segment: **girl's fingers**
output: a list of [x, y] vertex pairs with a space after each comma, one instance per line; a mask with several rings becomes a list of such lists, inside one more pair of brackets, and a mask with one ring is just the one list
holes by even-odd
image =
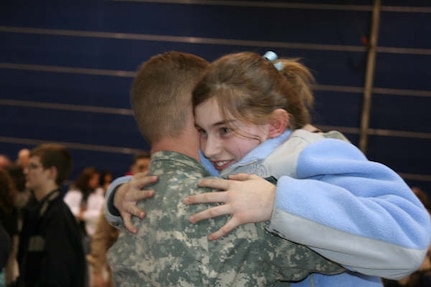
[[124, 214], [122, 215], [124, 227], [130, 232], [134, 234], [138, 233], [136, 227], [132, 224], [131, 219], [131, 215], [129, 214]]
[[205, 193], [193, 195], [186, 197], [183, 202], [186, 204], [190, 204], [209, 203], [225, 203], [226, 199], [226, 192], [208, 192], [210, 193]]
[[203, 220], [228, 214], [230, 213], [230, 208], [226, 205], [218, 205], [220, 206], [213, 207], [197, 213], [189, 217], [189, 221], [193, 224]]
[[234, 217], [232, 217], [224, 226], [217, 231], [209, 235], [208, 238], [210, 240], [215, 240], [220, 238], [226, 235], [234, 229], [239, 226], [236, 221]]
[[250, 179], [253, 175], [248, 174], [244, 173], [238, 173], [240, 174], [229, 175], [229, 179], [231, 180], [235, 180], [244, 181]]
[[130, 191], [128, 199], [128, 201], [134, 201], [136, 202], [150, 198], [154, 196], [154, 190], [136, 190], [132, 191], [134, 192]]
[[158, 178], [157, 176], [153, 175], [146, 175], [141, 173], [141, 174], [136, 176], [133, 178], [134, 184], [135, 185], [139, 187], [140, 189], [150, 184], [157, 182]]
[[205, 178], [201, 180], [200, 180], [198, 184], [198, 186], [202, 187], [206, 187], [219, 190], [227, 190], [229, 183], [229, 181], [224, 179], [218, 178]]

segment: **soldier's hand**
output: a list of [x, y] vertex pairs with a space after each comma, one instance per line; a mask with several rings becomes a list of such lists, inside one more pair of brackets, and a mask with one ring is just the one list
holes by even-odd
[[126, 229], [132, 233], [136, 233], [137, 229], [132, 222], [132, 216], [140, 217], [142, 220], [145, 216], [145, 212], [137, 206], [137, 202], [145, 199], [150, 198], [154, 195], [154, 190], [150, 189], [142, 189], [147, 186], [157, 181], [157, 176], [150, 176], [145, 173], [138, 173], [133, 176], [130, 182], [127, 183], [120, 186], [116, 192], [114, 198], [114, 205], [118, 210], [123, 220], [124, 225]]
[[223, 203], [195, 214], [189, 218], [190, 222], [195, 223], [207, 219], [223, 215], [232, 215], [229, 221], [221, 228], [208, 236], [209, 240], [215, 240], [225, 235], [238, 226], [246, 223], [267, 221], [271, 218], [274, 203], [276, 186], [264, 179], [256, 175], [240, 174], [229, 176], [228, 180], [216, 178], [210, 178], [204, 179], [199, 182], [199, 186], [212, 188], [219, 191], [194, 195], [185, 198], [184, 203], [188, 204], [211, 203]]

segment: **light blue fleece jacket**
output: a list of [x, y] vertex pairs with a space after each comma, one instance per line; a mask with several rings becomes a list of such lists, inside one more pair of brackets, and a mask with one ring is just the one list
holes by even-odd
[[346, 141], [326, 138], [324, 134], [311, 132], [304, 130], [295, 130], [295, 132], [287, 131], [280, 137], [266, 141], [253, 150], [240, 161], [222, 172], [221, 177], [241, 172], [253, 173], [263, 177], [273, 176], [278, 179], [274, 209], [268, 229], [289, 240], [307, 245], [325, 257], [341, 264], [351, 271], [340, 275], [327, 276], [318, 274], [311, 275], [304, 281], [291, 286], [383, 286], [378, 277], [399, 279], [416, 270], [422, 263], [430, 243], [431, 233], [430, 216], [422, 204], [403, 180], [391, 169], [381, 164], [370, 161], [353, 145]]

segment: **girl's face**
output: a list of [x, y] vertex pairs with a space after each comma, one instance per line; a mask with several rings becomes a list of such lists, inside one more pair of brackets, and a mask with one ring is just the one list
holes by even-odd
[[[233, 118], [228, 119], [224, 119], [221, 113], [215, 98], [211, 98], [195, 107], [195, 124], [199, 133], [200, 143], [200, 147], [205, 156], [211, 161], [216, 169], [220, 171], [239, 161], [249, 152], [269, 137], [269, 125], [257, 125], [240, 121]], [[234, 131], [228, 126], [234, 126], [237, 131]]]
[[100, 175], [97, 173], [96, 173], [92, 175], [89, 180], [88, 184], [89, 188], [94, 189], [96, 189], [98, 187], [99, 183]]

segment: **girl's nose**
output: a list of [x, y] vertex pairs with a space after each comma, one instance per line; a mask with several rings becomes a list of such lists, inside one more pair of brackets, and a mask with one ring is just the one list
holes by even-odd
[[201, 147], [202, 151], [207, 158], [210, 159], [214, 158], [215, 156], [219, 154], [220, 150], [220, 146], [219, 141], [214, 138], [215, 137], [209, 137], [202, 143]]

